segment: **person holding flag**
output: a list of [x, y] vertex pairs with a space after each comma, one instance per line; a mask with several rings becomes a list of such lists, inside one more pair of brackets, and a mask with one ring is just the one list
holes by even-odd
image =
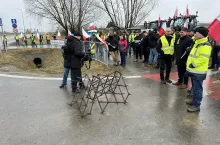
[[37, 48], [36, 43], [36, 38], [33, 34], [33, 32], [31, 36], [30, 36], [32, 47], [32, 49], [35, 45]]

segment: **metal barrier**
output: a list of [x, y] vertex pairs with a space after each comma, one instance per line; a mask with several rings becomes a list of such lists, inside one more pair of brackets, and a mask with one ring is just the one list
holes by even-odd
[[95, 53], [93, 56], [93, 59], [102, 63], [108, 66], [109, 64], [109, 53], [108, 46], [109, 45], [98, 42], [94, 42], [90, 41], [87, 42], [83, 41], [83, 44], [84, 50], [87, 54], [90, 49], [91, 51], [91, 45], [95, 44], [94, 45]]
[[83, 76], [83, 80], [85, 87], [85, 89], [80, 93], [75, 93], [73, 94], [73, 98], [70, 104], [68, 105], [73, 106], [71, 105], [75, 104], [80, 113], [81, 117], [87, 116], [88, 115], [92, 115], [92, 109], [96, 102], [98, 103], [102, 114], [106, 111], [105, 110], [110, 103], [119, 104], [119, 103], [126, 104], [127, 102], [128, 97], [131, 95], [128, 90], [127, 86], [123, 77], [121, 73], [117, 71], [114, 71], [116, 72], [106, 75], [101, 75], [93, 76], [90, 79], [88, 75]]

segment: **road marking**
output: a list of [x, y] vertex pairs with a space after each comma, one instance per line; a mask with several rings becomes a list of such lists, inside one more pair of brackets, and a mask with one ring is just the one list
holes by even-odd
[[[26, 76], [13, 75], [5, 74], [0, 74], [0, 77], [12, 78], [21, 79], [37, 80], [51, 80], [60, 81], [64, 78], [52, 77], [40, 77]], [[124, 76], [124, 78], [129, 79], [133, 79], [142, 78], [142, 76]], [[70, 78], [67, 79], [70, 80]]]

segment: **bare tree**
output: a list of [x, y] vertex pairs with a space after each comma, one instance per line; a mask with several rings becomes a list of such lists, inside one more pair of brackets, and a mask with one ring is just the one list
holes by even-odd
[[139, 24], [144, 21], [144, 20], [156, 6], [158, 2], [158, 0], [96, 0], [95, 6], [105, 12], [109, 17], [112, 23], [114, 23], [116, 26], [121, 27], [127, 28], [135, 26]]
[[95, 21], [98, 15], [96, 9], [94, 9], [93, 0], [25, 0], [26, 8], [28, 12], [32, 15], [33, 15], [49, 19], [55, 22], [57, 22], [68, 34], [68, 29], [73, 32], [77, 30], [78, 31], [80, 31], [81, 27]]

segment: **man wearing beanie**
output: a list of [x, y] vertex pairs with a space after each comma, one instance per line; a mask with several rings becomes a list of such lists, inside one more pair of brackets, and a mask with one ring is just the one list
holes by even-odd
[[178, 72], [178, 76], [179, 78], [177, 82], [172, 84], [175, 85], [182, 85], [182, 88], [186, 88], [188, 82], [186, 81], [185, 80], [183, 85], [183, 80], [186, 70], [186, 63], [188, 56], [189, 55], [184, 55], [184, 54], [186, 51], [187, 47], [189, 47], [193, 44], [193, 40], [187, 35], [188, 31], [188, 29], [184, 27], [182, 27], [180, 31], [180, 37], [177, 42], [176, 44], [175, 51], [176, 57], [175, 57], [176, 59], [176, 63]]
[[193, 92], [193, 99], [191, 100], [187, 100], [186, 103], [192, 106], [187, 109], [188, 112], [195, 112], [200, 111], [200, 107], [202, 99], [203, 91], [203, 82], [206, 78], [207, 72], [208, 70], [209, 60], [211, 53], [212, 49], [211, 45], [208, 41], [208, 29], [204, 27], [200, 27], [195, 29], [195, 43], [190, 53], [188, 58], [186, 68], [187, 66], [187, 70], [186, 74], [190, 77], [191, 77]]

